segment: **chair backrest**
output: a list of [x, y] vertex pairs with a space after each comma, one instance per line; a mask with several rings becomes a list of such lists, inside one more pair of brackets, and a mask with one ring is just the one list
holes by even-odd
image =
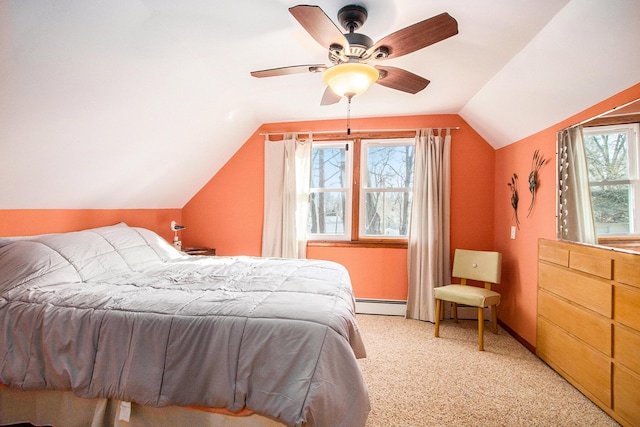
[[456, 249], [454, 256], [454, 261], [452, 275], [454, 277], [480, 281], [487, 283], [500, 283], [501, 275], [501, 253], [497, 252], [468, 250], [462, 249]]

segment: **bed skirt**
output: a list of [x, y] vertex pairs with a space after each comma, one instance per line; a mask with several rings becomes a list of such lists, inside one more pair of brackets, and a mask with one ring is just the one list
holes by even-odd
[[60, 427], [160, 427], [188, 426], [219, 427], [281, 427], [285, 425], [268, 417], [255, 414], [237, 416], [221, 414], [198, 409], [173, 406], [159, 407], [142, 406], [132, 403], [129, 421], [120, 421], [121, 401], [103, 398], [89, 399], [77, 397], [71, 392], [41, 390], [23, 391], [0, 386], [0, 425], [8, 425], [18, 423], [30, 423], [37, 426], [42, 425]]

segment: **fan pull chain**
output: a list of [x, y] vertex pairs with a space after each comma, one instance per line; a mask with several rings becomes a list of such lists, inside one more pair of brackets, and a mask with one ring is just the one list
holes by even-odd
[[350, 109], [352, 96], [347, 96], [348, 101], [347, 120], [347, 134], [349, 137], [351, 133], [350, 124]]

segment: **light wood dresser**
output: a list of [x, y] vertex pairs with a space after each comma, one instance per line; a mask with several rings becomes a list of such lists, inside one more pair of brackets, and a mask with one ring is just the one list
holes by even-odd
[[537, 355], [601, 408], [624, 426], [640, 426], [640, 254], [567, 242], [540, 239], [538, 251], [538, 278]]

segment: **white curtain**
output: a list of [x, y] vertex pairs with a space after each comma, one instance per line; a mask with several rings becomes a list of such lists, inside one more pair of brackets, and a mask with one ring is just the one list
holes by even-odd
[[435, 301], [433, 297], [433, 288], [450, 283], [450, 152], [451, 138], [449, 129], [444, 137], [441, 130], [436, 133], [433, 129], [418, 130], [415, 145], [415, 160], [414, 187], [410, 229], [408, 243], [408, 269], [409, 287], [406, 316], [409, 318], [435, 322]]
[[595, 224], [590, 189], [588, 171], [582, 127], [578, 126], [571, 128], [565, 129], [557, 133], [558, 144], [558, 237], [567, 240], [589, 244], [597, 244]]
[[306, 237], [311, 161], [311, 137], [306, 141], [299, 141], [296, 133], [287, 133], [282, 141], [270, 141], [268, 136], [265, 137], [264, 217], [262, 247], [262, 256], [267, 257], [296, 258], [306, 258]]

